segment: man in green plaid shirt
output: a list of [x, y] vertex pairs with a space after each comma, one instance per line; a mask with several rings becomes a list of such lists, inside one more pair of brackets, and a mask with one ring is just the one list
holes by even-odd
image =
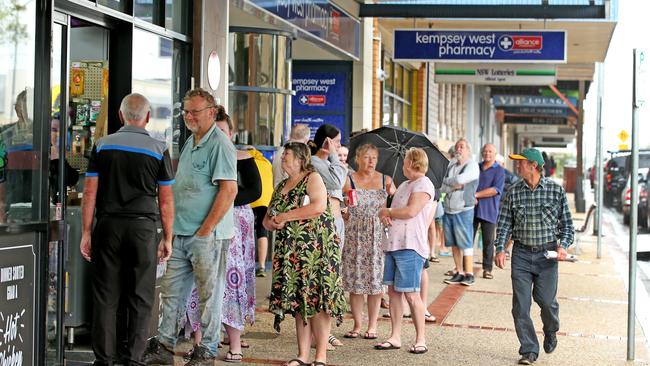
[[510, 158], [517, 161], [517, 173], [523, 179], [508, 190], [501, 207], [497, 224], [497, 231], [495, 264], [500, 268], [504, 269], [506, 259], [504, 247], [511, 236], [514, 242], [511, 273], [513, 292], [513, 307], [512, 311], [516, 331], [520, 344], [519, 353], [521, 357], [519, 364], [529, 365], [536, 361], [539, 351], [539, 345], [532, 320], [530, 316], [531, 298], [540, 306], [544, 335], [544, 352], [549, 353], [553, 352], [557, 344], [556, 333], [559, 329], [559, 305], [556, 299], [558, 276], [558, 262], [553, 259], [547, 259], [544, 254], [548, 250], [557, 250], [559, 260], [565, 259], [567, 254], [566, 249], [574, 242], [574, 229], [565, 191], [558, 183], [543, 176], [544, 160], [539, 150], [532, 148], [524, 149], [521, 154], [511, 154]]

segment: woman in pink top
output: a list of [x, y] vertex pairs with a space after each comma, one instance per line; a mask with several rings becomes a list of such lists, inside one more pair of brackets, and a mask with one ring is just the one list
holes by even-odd
[[401, 328], [403, 312], [402, 295], [406, 298], [416, 330], [416, 343], [410, 347], [409, 352], [417, 354], [428, 352], [425, 339], [425, 307], [419, 293], [421, 276], [424, 264], [429, 256], [428, 229], [432, 212], [435, 188], [426, 174], [429, 164], [426, 152], [419, 148], [411, 148], [406, 153], [403, 166], [403, 173], [408, 180], [400, 185], [395, 194], [390, 208], [384, 208], [379, 211], [380, 219], [389, 229], [384, 245], [385, 257], [383, 283], [387, 285], [390, 302], [391, 327], [391, 336], [385, 341], [374, 346], [379, 350], [401, 349]]

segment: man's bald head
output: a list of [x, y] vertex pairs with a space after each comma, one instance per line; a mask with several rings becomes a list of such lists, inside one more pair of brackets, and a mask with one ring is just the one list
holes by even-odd
[[133, 93], [124, 97], [120, 106], [120, 117], [123, 123], [140, 127], [144, 127], [148, 122], [150, 115], [150, 104], [146, 97], [138, 93]]
[[309, 139], [310, 135], [310, 129], [308, 125], [304, 124], [297, 124], [292, 127], [289, 138], [294, 142], [298, 142], [307, 143]]

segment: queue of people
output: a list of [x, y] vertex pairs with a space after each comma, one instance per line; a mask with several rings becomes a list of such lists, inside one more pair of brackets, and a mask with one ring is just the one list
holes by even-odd
[[[414, 147], [406, 151], [402, 171], [407, 180], [396, 187], [392, 179], [376, 170], [380, 156], [378, 148], [370, 143], [356, 148], [352, 157], [341, 143], [341, 131], [331, 125], [321, 125], [310, 142], [308, 126], [296, 125], [271, 164], [251, 146], [237, 150], [232, 141], [234, 128], [230, 117], [209, 93], [199, 88], [186, 93], [182, 113], [190, 135], [181, 152], [175, 178], [166, 146], [150, 137], [145, 129], [150, 115], [150, 105], [143, 95], [131, 94], [123, 99], [119, 117], [125, 126], [116, 133], [98, 140], [91, 156], [84, 193], [81, 253], [92, 265], [94, 310], [93, 347], [97, 365], [174, 364], [174, 349], [183, 327], [195, 340], [186, 365], [212, 365], [223, 345], [229, 346], [223, 361], [240, 364], [249, 345], [240, 339], [246, 325], [255, 323], [255, 278], [265, 276], [269, 238], [274, 236], [269, 310], [274, 316], [274, 329], [280, 333], [283, 320], [290, 314], [295, 320], [297, 354], [285, 366], [327, 365], [327, 351], [344, 344], [331, 333], [332, 319], [338, 327], [349, 306], [354, 322], [343, 338], [378, 339], [378, 318], [384, 294], [389, 294], [390, 337], [373, 344], [378, 352], [402, 348], [402, 318], [408, 308], [417, 336], [407, 350], [415, 355], [428, 352], [424, 323], [436, 321], [426, 308], [429, 263], [439, 261], [436, 252], [449, 247], [455, 263], [445, 284], [474, 285], [473, 252], [475, 237], [480, 231], [483, 245], [483, 279], [493, 279], [492, 262], [503, 269], [505, 244], [511, 236], [516, 246], [513, 255], [513, 312], [523, 362], [534, 363], [539, 351], [529, 314], [531, 285], [540, 295], [534, 298], [542, 308], [546, 352], [552, 352], [558, 342], [555, 335], [559, 326], [556, 301], [557, 267], [547, 266], [536, 272], [525, 268], [522, 261], [539, 261], [537, 248], [557, 248], [561, 256], [573, 240], [564, 190], [542, 176], [544, 159], [532, 148], [510, 158], [520, 161], [518, 171], [523, 179], [504, 192], [505, 172], [492, 144], [483, 145], [481, 163], [473, 162], [468, 140], [457, 141], [439, 193], [426, 175], [430, 164], [425, 150]], [[167, 262], [161, 285], [162, 318], [157, 335], [147, 341], [145, 336], [153, 304], [155, 269], [157, 263]], [[541, 238], [522, 221], [522, 211], [546, 230]], [[155, 222], [159, 217], [163, 227], [163, 239], [155, 244]], [[553, 220], [560, 220], [562, 229], [558, 238], [552, 231]], [[535, 210], [518, 211], [522, 205], [541, 203]], [[115, 328], [127, 329], [126, 340], [121, 339]], [[346, 161], [356, 162], [356, 171], [351, 170]], [[310, 361], [310, 348], [317, 350]]]

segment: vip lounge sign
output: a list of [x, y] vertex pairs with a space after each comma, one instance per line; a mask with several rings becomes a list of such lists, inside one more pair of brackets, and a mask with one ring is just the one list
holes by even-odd
[[0, 248], [0, 366], [26, 366], [33, 365], [34, 327], [34, 279], [35, 257], [32, 244], [4, 248]]
[[516, 63], [524, 62], [547, 63], [566, 63], [566, 31], [521, 31], [509, 30], [497, 31], [475, 30], [442, 30], [420, 29], [396, 29], [394, 33], [394, 60], [399, 61], [419, 61], [424, 62], [433, 61], [456, 62], [493, 62]]

